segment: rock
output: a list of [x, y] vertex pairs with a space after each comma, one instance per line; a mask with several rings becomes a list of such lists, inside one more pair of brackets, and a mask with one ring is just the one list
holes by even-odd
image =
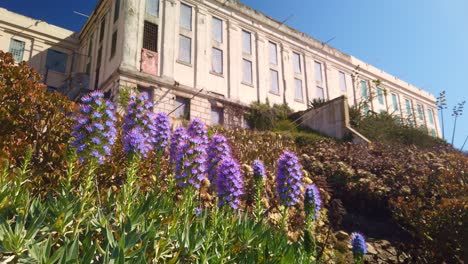
[[338, 231], [335, 235], [338, 240], [348, 240], [349, 238], [349, 234], [344, 231], [340, 230], [341, 231]]
[[253, 173], [253, 170], [251, 166], [247, 164], [242, 164], [242, 169], [247, 172], [249, 173]]
[[366, 243], [367, 247], [368, 254], [375, 255], [379, 254], [378, 253], [374, 247], [371, 243]]
[[302, 154], [301, 156], [302, 160], [306, 161], [304, 162], [309, 162], [311, 160], [310, 156], [306, 154]]

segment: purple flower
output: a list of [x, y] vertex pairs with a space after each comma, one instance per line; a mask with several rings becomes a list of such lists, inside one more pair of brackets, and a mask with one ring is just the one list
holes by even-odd
[[100, 164], [104, 164], [105, 158], [111, 154], [110, 148], [115, 142], [116, 134], [115, 121], [115, 117], [111, 117], [109, 113], [113, 113], [114, 106], [111, 102], [104, 100], [102, 91], [95, 91], [82, 97], [81, 101], [82, 103], [79, 108], [80, 114], [76, 114], [74, 130], [72, 133], [74, 140], [71, 145], [76, 149], [77, 154], [79, 154], [78, 161], [83, 162], [89, 159], [95, 160]]
[[220, 162], [225, 158], [229, 157], [231, 154], [231, 150], [229, 146], [225, 137], [219, 134], [215, 134], [209, 144], [207, 149], [208, 157], [208, 165], [207, 163], [208, 171], [208, 178], [210, 182], [214, 184], [217, 173], [217, 167]]
[[264, 164], [258, 159], [253, 162], [253, 167], [252, 165], [253, 170], [254, 178], [258, 180], [262, 180], [265, 176], [265, 171]]
[[[154, 147], [155, 133], [154, 118], [154, 114], [151, 109], [152, 104], [146, 100], [148, 99], [146, 94], [141, 94], [137, 96], [132, 94], [125, 113], [123, 121], [123, 138], [124, 152], [128, 154], [137, 154], [146, 157], [148, 153], [152, 151]], [[147, 109], [142, 106], [147, 105], [151, 105], [151, 107]]]
[[170, 149], [169, 147], [170, 160], [171, 162], [175, 162], [177, 156], [177, 152], [179, 148], [183, 141], [187, 139], [186, 132], [185, 128], [183, 127], [177, 127], [172, 134], [171, 138]]
[[367, 254], [367, 247], [364, 236], [361, 234], [357, 232], [353, 232], [350, 237], [350, 245], [351, 243], [353, 253], [355, 257], [358, 256], [362, 256], [363, 254]]
[[191, 137], [195, 139], [198, 139], [200, 143], [201, 144], [206, 146], [208, 143], [208, 138], [207, 129], [205, 125], [200, 119], [196, 118], [194, 118], [189, 124], [187, 130], [187, 134]]
[[311, 216], [313, 220], [317, 219], [320, 209], [321, 211], [322, 202], [318, 188], [313, 184], [306, 186], [305, 195], [305, 202], [304, 200], [305, 207], [305, 211], [307, 216]]
[[170, 123], [169, 118], [167, 114], [161, 112], [161, 113], [156, 114], [155, 120], [154, 123], [154, 141], [153, 143], [155, 146], [156, 151], [161, 152], [165, 152], [167, 145], [168, 147], [170, 136]]
[[302, 173], [301, 166], [297, 157], [294, 153], [288, 151], [284, 151], [278, 161], [277, 182], [277, 193], [279, 197], [281, 204], [288, 206], [293, 206], [297, 204], [301, 199]]
[[227, 157], [221, 161], [217, 168], [216, 189], [219, 201], [218, 202], [218, 206], [220, 207], [226, 204], [228, 204], [235, 210], [239, 209], [241, 201], [242, 196], [244, 193], [244, 181], [241, 173], [239, 164], [231, 157]]
[[197, 189], [199, 189], [202, 181], [206, 178], [206, 146], [200, 145], [198, 140], [192, 138], [185, 134], [183, 134], [180, 139], [180, 142], [176, 151], [175, 164], [175, 178], [178, 186], [183, 188], [189, 185], [193, 186]]

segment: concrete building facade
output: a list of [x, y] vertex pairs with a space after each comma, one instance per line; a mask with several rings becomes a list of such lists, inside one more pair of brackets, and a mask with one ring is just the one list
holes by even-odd
[[[236, 1], [212, 0], [101, 0], [80, 32], [75, 35], [69, 31], [69, 52], [73, 54], [73, 67], [67, 66], [71, 73], [86, 73], [89, 90], [101, 89], [111, 97], [117, 96], [124, 87], [135, 87], [141, 92], [147, 92], [156, 105], [155, 111], [165, 111], [177, 119], [188, 119], [196, 116], [211, 124], [239, 125], [244, 123], [243, 113], [251, 102], [287, 103], [294, 110], [305, 110], [313, 99], [329, 100], [345, 95], [351, 105], [362, 105], [363, 111], [386, 112], [399, 116], [405, 122], [418, 126], [426, 126], [432, 135], [440, 137], [440, 132], [434, 96], [351, 56], [343, 53]], [[5, 34], [12, 29], [5, 30], [4, 21], [0, 21], [0, 49], [7, 50], [14, 37]], [[66, 30], [56, 29], [64, 35]]]

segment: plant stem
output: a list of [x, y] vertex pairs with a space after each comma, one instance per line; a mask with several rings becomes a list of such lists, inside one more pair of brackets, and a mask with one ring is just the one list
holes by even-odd
[[452, 144], [453, 147], [455, 134], [456, 129], [457, 119], [458, 116], [456, 114], [455, 118], [453, 131], [451, 144]]

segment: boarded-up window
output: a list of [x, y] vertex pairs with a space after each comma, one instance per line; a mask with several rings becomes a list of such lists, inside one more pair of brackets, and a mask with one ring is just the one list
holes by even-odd
[[221, 74], [223, 73], [223, 51], [219, 49], [215, 48], [213, 48], [212, 51], [212, 71], [216, 73]]
[[191, 63], [191, 38], [181, 35], [179, 37], [179, 60], [186, 63]]
[[144, 24], [143, 41], [143, 48], [152, 51], [157, 52], [158, 34], [158, 26], [145, 20]]
[[192, 29], [192, 7], [183, 3], [181, 3], [180, 8], [180, 26], [185, 29], [191, 31]]
[[223, 21], [215, 17], [213, 17], [212, 22], [212, 28], [213, 40], [214, 40], [219, 43], [222, 43], [223, 41]]

